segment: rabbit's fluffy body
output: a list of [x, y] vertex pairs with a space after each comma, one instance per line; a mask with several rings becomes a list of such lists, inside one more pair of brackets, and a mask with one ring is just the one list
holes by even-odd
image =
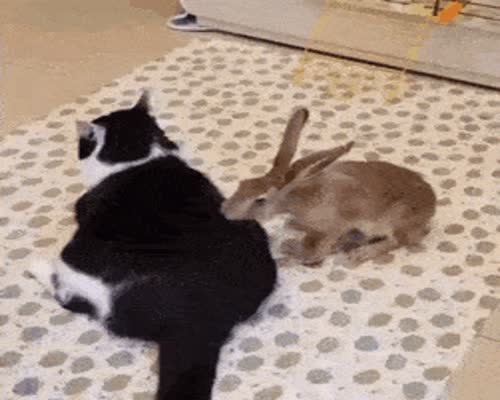
[[[352, 161], [345, 161], [332, 164], [324, 170], [308, 178], [295, 180], [285, 186], [270, 199], [275, 213], [286, 213], [292, 216], [291, 224], [306, 234], [302, 246], [289, 246], [289, 252], [298, 257], [306, 264], [317, 264], [328, 255], [335, 252], [348, 252], [350, 262], [358, 263], [394, 248], [417, 244], [428, 231], [428, 223], [434, 213], [436, 199], [432, 188], [415, 172], [381, 161], [366, 162]], [[355, 237], [351, 234], [355, 229], [363, 234]]]
[[349, 152], [354, 143], [311, 154], [290, 164], [296, 150], [299, 134], [308, 117], [308, 110], [302, 109], [295, 112], [290, 120], [272, 170], [264, 176], [241, 182], [235, 194], [224, 203], [223, 210], [227, 217], [235, 219], [256, 219], [263, 222], [275, 215], [285, 213], [291, 216], [290, 225], [305, 234], [301, 243], [287, 242], [283, 249], [286, 253], [299, 259], [306, 265], [318, 265], [327, 256], [334, 253], [344, 253], [349, 264], [357, 264], [376, 257], [398, 247], [417, 245], [428, 232], [430, 220], [435, 213], [436, 197], [432, 188], [417, 172], [383, 161], [336, 161], [340, 157]]

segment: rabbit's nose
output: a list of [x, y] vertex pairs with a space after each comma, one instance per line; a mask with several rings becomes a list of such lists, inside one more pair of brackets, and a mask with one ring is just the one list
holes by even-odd
[[231, 219], [236, 219], [237, 215], [236, 217], [235, 207], [233, 205], [232, 206], [230, 201], [227, 201], [223, 203], [221, 207], [221, 211], [226, 218]]

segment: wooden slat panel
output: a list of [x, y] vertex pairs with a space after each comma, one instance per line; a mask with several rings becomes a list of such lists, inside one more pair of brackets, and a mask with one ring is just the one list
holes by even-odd
[[[324, 11], [324, 0], [238, 0], [238, 6], [223, 0], [184, 0], [186, 8], [198, 17], [201, 23], [224, 30], [333, 54], [461, 80], [491, 87], [500, 88], [499, 58], [498, 51], [500, 47], [500, 24], [489, 20], [472, 17], [460, 17], [455, 23], [447, 25], [429, 23], [432, 33], [424, 42], [417, 40], [422, 33], [422, 25], [427, 19], [422, 16], [385, 11], [375, 8], [368, 9], [353, 0], [349, 6], [340, 6], [337, 0], [330, 0], [335, 3], [326, 31], [321, 33], [319, 40], [310, 41], [311, 33]], [[419, 49], [419, 57], [415, 61], [412, 57], [414, 48]], [[457, 41], [456, 37], [467, 36], [467, 40]], [[286, 18], [283, 18], [283, 10], [286, 10]]]
[[491, 19], [498, 20], [500, 23], [500, 7], [485, 7], [485, 6], [469, 4], [464, 9], [462, 13], [465, 16], [469, 15], [474, 16]]
[[471, 0], [470, 3], [476, 5], [482, 5], [487, 6], [500, 8], [500, 0]]

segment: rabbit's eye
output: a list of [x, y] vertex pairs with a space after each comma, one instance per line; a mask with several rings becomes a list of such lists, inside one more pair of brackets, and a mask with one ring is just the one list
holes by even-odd
[[267, 198], [259, 198], [255, 200], [255, 204], [258, 205], [263, 205], [265, 203], [266, 199]]

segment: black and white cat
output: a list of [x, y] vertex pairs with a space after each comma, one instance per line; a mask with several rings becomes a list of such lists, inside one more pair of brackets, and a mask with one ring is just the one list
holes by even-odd
[[178, 146], [166, 137], [149, 113], [147, 94], [131, 109], [117, 111], [88, 123], [76, 123], [79, 134], [79, 156], [90, 189], [76, 202], [77, 231], [56, 262], [34, 265], [32, 272], [37, 279], [51, 287], [58, 302], [65, 308], [75, 312], [86, 313], [102, 322], [113, 334], [157, 342], [160, 349], [160, 375], [157, 400], [209, 400], [215, 375], [219, 352], [234, 326], [252, 316], [274, 288], [276, 277], [276, 265], [270, 254], [267, 237], [263, 229], [254, 221], [229, 221], [219, 212], [223, 197], [207, 177], [187, 165], [177, 154]]

